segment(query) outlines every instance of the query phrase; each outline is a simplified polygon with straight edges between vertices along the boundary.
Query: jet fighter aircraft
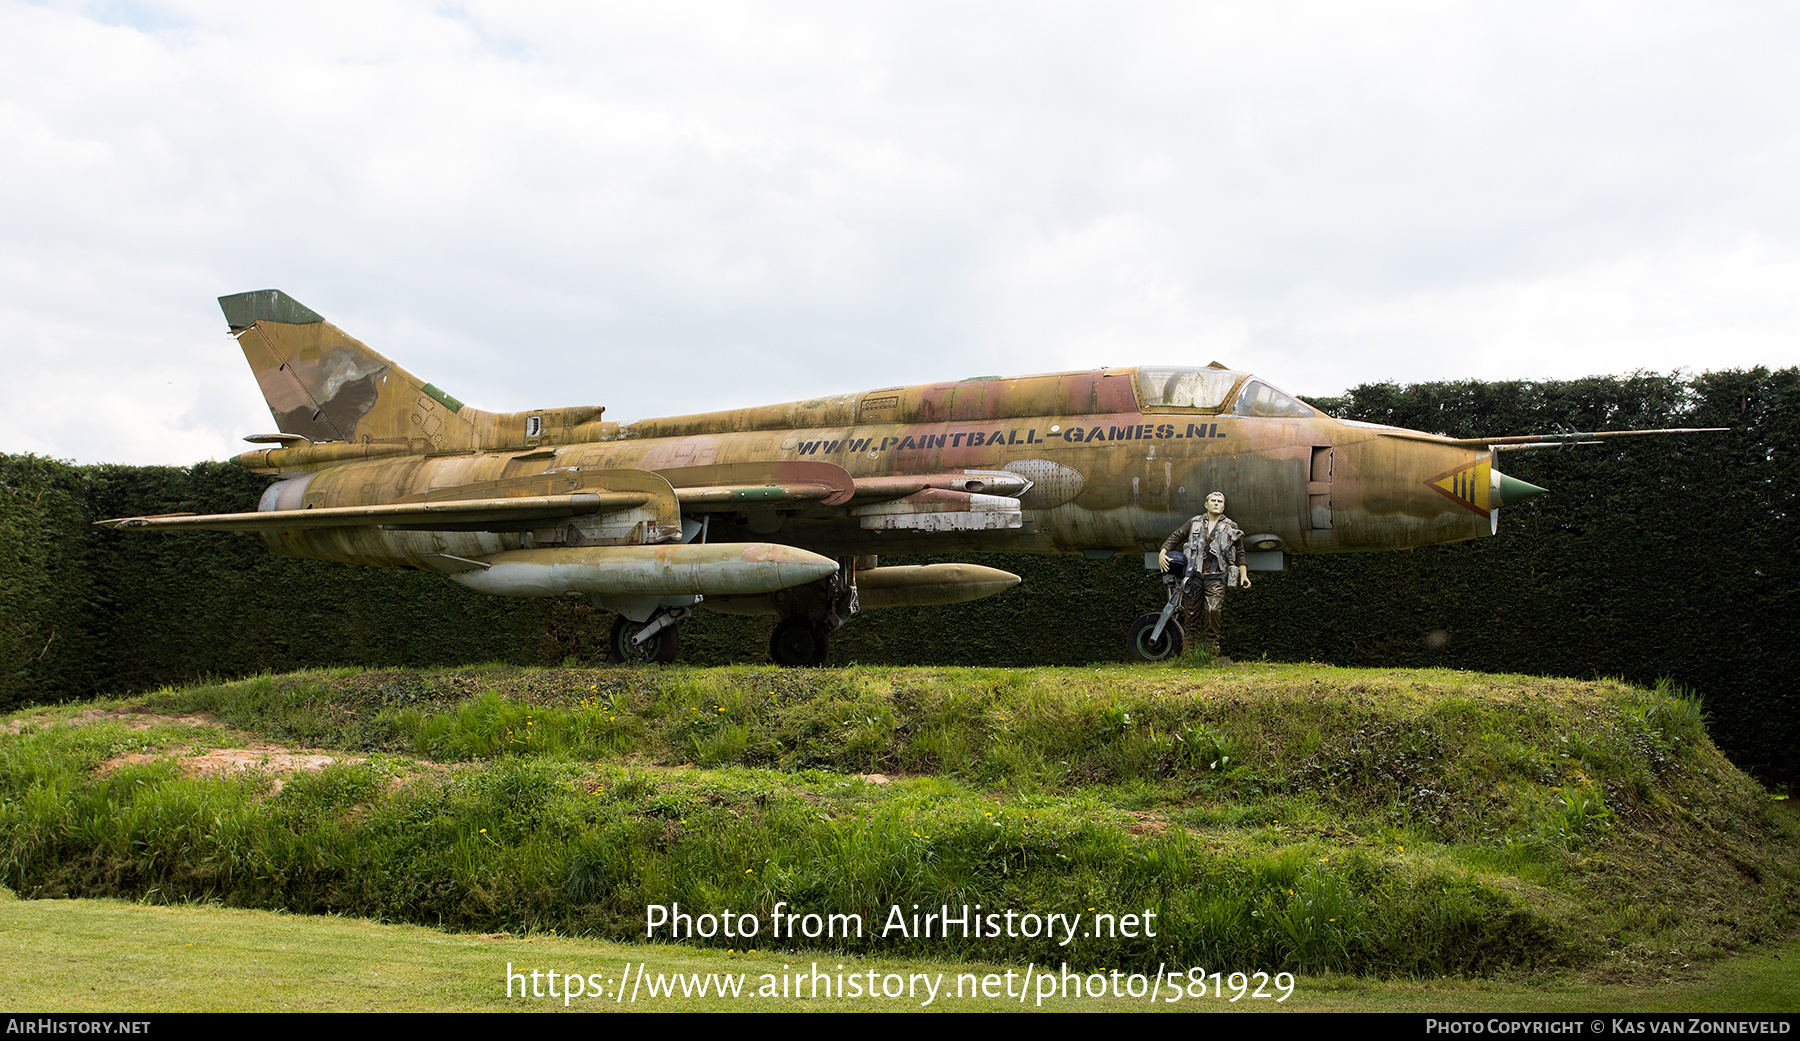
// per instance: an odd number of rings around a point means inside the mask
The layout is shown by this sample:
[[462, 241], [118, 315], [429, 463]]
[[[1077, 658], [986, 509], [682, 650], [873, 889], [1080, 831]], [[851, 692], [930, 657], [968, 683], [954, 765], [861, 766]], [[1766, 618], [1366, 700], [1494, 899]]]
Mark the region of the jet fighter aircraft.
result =
[[616, 423], [597, 405], [486, 413], [415, 377], [279, 290], [220, 297], [227, 323], [255, 374], [280, 432], [246, 438], [258, 446], [235, 462], [275, 478], [253, 513], [128, 517], [98, 522], [124, 531], [200, 529], [257, 531], [275, 554], [438, 572], [476, 591], [506, 596], [587, 598], [617, 616], [609, 644], [612, 660], [674, 660], [679, 623], [697, 607], [778, 617], [770, 655], [785, 666], [824, 663], [833, 631], [864, 609], [957, 603], [992, 595], [1019, 582], [1017, 575], [974, 564], [879, 567], [880, 554], [1151, 552], [1216, 489], [1227, 493], [1254, 570], [1281, 570], [1288, 554], [1404, 549], [1493, 534], [1500, 509], [1545, 491], [1502, 474], [1493, 464], [1496, 451], [1592, 440], [1647, 430], [1464, 440], [1328, 417], [1259, 377], [1218, 365], [1159, 365], [895, 387], [784, 404]]

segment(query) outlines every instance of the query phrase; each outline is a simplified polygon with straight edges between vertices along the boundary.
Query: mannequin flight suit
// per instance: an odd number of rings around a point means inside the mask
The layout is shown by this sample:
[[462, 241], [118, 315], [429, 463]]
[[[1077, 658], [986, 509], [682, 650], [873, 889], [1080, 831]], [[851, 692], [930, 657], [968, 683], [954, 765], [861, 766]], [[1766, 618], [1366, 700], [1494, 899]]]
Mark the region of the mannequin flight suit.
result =
[[[1182, 548], [1187, 555], [1189, 574], [1199, 577], [1204, 610], [1204, 644], [1209, 654], [1219, 654], [1223, 602], [1227, 586], [1236, 587], [1246, 556], [1241, 544], [1242, 532], [1230, 518], [1222, 515], [1216, 521], [1201, 513], [1172, 532], [1162, 546], [1164, 553]], [[1202, 607], [1190, 598], [1185, 606], [1183, 622], [1186, 631], [1193, 631], [1193, 613]]]

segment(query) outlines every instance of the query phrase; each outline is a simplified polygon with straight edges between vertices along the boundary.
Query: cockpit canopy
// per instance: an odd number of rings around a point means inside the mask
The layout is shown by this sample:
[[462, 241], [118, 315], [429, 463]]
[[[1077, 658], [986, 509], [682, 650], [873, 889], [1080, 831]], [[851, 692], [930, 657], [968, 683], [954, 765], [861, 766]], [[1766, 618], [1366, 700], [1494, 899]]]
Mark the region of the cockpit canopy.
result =
[[1263, 380], [1245, 373], [1220, 367], [1142, 366], [1135, 373], [1134, 384], [1140, 409], [1145, 412], [1224, 414], [1252, 417], [1283, 418], [1308, 418], [1315, 414], [1313, 409]]

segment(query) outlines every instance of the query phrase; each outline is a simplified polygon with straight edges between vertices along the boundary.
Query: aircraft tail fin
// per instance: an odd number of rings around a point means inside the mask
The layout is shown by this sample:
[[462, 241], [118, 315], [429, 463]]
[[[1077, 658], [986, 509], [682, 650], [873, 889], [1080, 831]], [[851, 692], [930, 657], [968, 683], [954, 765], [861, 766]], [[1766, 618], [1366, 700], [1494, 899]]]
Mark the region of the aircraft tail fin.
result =
[[474, 447], [482, 413], [415, 377], [279, 290], [263, 290], [221, 297], [218, 302], [253, 371], [279, 430], [318, 442], [405, 443], [423, 452], [465, 451]]

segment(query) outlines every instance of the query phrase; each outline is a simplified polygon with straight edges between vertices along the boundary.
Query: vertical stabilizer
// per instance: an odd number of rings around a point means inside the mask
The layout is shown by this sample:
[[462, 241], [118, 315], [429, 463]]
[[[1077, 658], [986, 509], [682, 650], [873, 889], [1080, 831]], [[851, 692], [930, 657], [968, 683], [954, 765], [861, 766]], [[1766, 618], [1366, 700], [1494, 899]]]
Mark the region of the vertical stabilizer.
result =
[[478, 419], [485, 415], [418, 379], [277, 289], [220, 297], [221, 308], [254, 373], [279, 429], [317, 442], [406, 443], [423, 452], [464, 452], [474, 447]]

